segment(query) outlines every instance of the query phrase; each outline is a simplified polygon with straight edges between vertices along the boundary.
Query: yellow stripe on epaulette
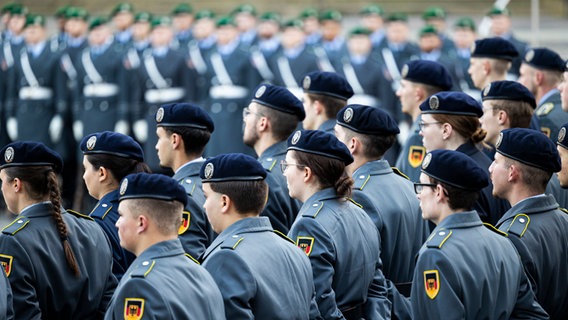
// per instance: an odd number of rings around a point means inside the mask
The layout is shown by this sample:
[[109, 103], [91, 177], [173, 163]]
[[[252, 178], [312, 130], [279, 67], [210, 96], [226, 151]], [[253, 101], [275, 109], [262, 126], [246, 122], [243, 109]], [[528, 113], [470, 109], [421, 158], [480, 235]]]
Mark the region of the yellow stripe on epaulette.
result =
[[522, 237], [526, 231], [530, 222], [530, 218], [527, 214], [519, 213], [521, 214], [517, 214], [509, 226], [507, 230], [508, 233], [511, 233], [516, 235], [520, 237]]
[[322, 201], [318, 202], [314, 202], [302, 215], [304, 217], [309, 217], [316, 218], [319, 213], [323, 207], [324, 206], [324, 202]]
[[354, 177], [354, 181], [353, 188], [356, 189], [363, 190], [365, 186], [370, 179], [371, 175], [369, 174], [365, 174], [367, 175], [360, 175], [355, 178]]
[[352, 198], [348, 198], [348, 200], [357, 206], [361, 208], [362, 208], [364, 207], [353, 199]]
[[558, 209], [562, 211], [563, 211], [563, 212], [568, 214], [568, 209], [560, 207]]
[[186, 253], [185, 252], [185, 256], [192, 261], [197, 264], [200, 265], [200, 262], [192, 256], [190, 254]]
[[225, 240], [221, 245], [221, 249], [228, 249], [235, 250], [237, 246], [241, 243], [242, 240], [244, 240], [244, 237], [236, 236], [238, 235], [233, 235], [233, 236]]
[[277, 163], [277, 159], [269, 158], [268, 158], [263, 161], [262, 160], [262, 165], [267, 171], [271, 172], [276, 165]]
[[290, 243], [295, 244], [295, 242], [285, 234], [281, 232], [278, 230], [273, 230], [274, 234], [275, 233], [282, 238], [287, 241], [292, 242]]
[[133, 277], [145, 278], [152, 270], [155, 264], [155, 260], [152, 260], [151, 263], [149, 261], [145, 261], [132, 272], [131, 275]]
[[2, 229], [2, 233], [12, 235], [14, 235], [21, 230], [27, 226], [30, 221], [27, 217], [23, 216], [18, 216], [9, 224]]
[[432, 248], [438, 248], [438, 249], [442, 248], [443, 244], [449, 239], [453, 231], [449, 230], [442, 229], [432, 234], [426, 242], [427, 247]]
[[406, 175], [401, 171], [397, 168], [395, 167], [391, 167], [391, 168], [395, 174], [396, 174], [408, 180], [410, 180], [408, 176]]
[[180, 183], [184, 188], [187, 194], [191, 196], [192, 196], [197, 184], [196, 183], [195, 179], [186, 178], [186, 179], [181, 180]]
[[483, 225], [488, 229], [503, 236], [508, 237], [508, 234], [505, 232], [501, 230], [500, 230], [491, 224], [489, 223], [484, 222]]
[[70, 209], [65, 209], [65, 211], [77, 217], [87, 219], [93, 221], [95, 220], [93, 218], [89, 216], [78, 212]]

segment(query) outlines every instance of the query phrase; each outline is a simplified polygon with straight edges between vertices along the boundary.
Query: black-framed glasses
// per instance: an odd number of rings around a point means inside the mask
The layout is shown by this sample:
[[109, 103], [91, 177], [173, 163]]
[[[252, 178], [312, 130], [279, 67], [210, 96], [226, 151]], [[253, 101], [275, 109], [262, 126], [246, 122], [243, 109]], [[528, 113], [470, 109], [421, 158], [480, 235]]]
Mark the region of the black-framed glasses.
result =
[[422, 191], [424, 187], [431, 187], [433, 188], [437, 186], [437, 184], [429, 183], [414, 183], [414, 190], [416, 194], [420, 194]]
[[421, 121], [420, 123], [419, 121], [419, 126], [420, 130], [425, 130], [423, 129], [427, 127], [427, 126], [436, 124], [440, 124], [443, 122], [432, 122], [426, 123], [428, 122]]
[[243, 107], [243, 112], [242, 114], [243, 118], [244, 118], [250, 114], [254, 114], [260, 117], [263, 117], [264, 115], [260, 113], [250, 110], [250, 108], [249, 107], [245, 107], [244, 109]]
[[290, 166], [295, 166], [301, 168], [305, 167], [305, 165], [300, 164], [288, 163], [284, 160], [281, 160], [280, 163], [280, 167], [282, 172], [284, 173], [286, 169]]

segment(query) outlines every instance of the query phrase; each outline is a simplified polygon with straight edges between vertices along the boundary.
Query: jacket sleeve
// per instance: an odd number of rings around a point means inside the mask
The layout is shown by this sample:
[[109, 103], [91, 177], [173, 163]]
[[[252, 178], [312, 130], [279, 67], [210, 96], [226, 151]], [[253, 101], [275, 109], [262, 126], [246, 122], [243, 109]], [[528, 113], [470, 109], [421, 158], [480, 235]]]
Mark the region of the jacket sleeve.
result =
[[364, 309], [365, 319], [390, 319], [392, 305], [388, 298], [387, 282], [382, 271], [381, 259], [379, 258], [377, 263], [373, 280], [368, 290], [367, 300], [364, 305]]
[[520, 283], [517, 301], [515, 307], [511, 316], [511, 319], [550, 319], [546, 312], [536, 300], [536, 296], [532, 289], [525, 272], [521, 270], [519, 275], [520, 279]]
[[122, 287], [117, 291], [112, 303], [109, 307], [105, 315], [105, 320], [112, 319], [126, 319], [127, 312], [141, 315], [140, 319], [152, 319], [161, 320], [172, 319], [171, 311], [168, 307], [168, 304], [164, 302], [164, 298], [157, 287], [152, 286], [148, 281], [143, 278], [134, 278], [134, 277], [123, 283]]
[[212, 240], [210, 234], [210, 228], [208, 220], [204, 211], [192, 197], [188, 195], [188, 205], [183, 209], [189, 213], [189, 228], [179, 235], [179, 238], [182, 243], [184, 251], [194, 257], [200, 257], [205, 251], [205, 250], [209, 245]]

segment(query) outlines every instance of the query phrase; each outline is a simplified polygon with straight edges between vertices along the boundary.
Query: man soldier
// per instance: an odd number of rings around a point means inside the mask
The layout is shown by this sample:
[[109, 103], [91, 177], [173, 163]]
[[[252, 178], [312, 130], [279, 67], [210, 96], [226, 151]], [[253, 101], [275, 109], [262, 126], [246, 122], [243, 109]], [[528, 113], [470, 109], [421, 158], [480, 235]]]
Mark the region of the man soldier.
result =
[[174, 7], [171, 13], [175, 40], [177, 41], [177, 45], [180, 49], [185, 50], [189, 42], [193, 39], [192, 30], [192, 25], [194, 20], [193, 13], [193, 9], [189, 3], [180, 3]]
[[479, 97], [479, 89], [476, 88], [468, 72], [470, 64], [471, 50], [477, 36], [475, 22], [469, 17], [464, 17], [459, 19], [458, 19], [454, 25], [454, 40], [456, 48], [456, 60], [457, 58], [456, 71], [457, 79], [459, 83], [459, 88], [473, 97]]
[[559, 154], [561, 161], [562, 166], [560, 171], [556, 174], [559, 181], [560, 186], [566, 190], [568, 187], [568, 136], [567, 132], [568, 128], [568, 123], [563, 125], [560, 131], [557, 143], [557, 150]]
[[278, 13], [272, 12], [265, 12], [260, 17], [260, 21], [257, 27], [257, 35], [258, 39], [255, 45], [251, 47], [251, 56], [253, 64], [262, 78], [262, 80], [269, 83], [275, 80], [274, 72], [271, 68], [272, 63], [271, 62], [280, 48], [280, 39], [279, 34], [281, 21], [281, 17]]
[[345, 39], [342, 35], [342, 22], [343, 16], [338, 10], [328, 10], [320, 14], [319, 21], [321, 28], [322, 38], [320, 43], [314, 47], [315, 52], [317, 56], [322, 70], [328, 72], [335, 72], [341, 69], [341, 58], [347, 54], [347, 47]]
[[519, 55], [513, 44], [506, 40], [501, 38], [485, 38], [487, 39], [476, 40], [471, 49], [470, 65], [468, 72], [476, 88], [480, 90], [484, 88], [490, 83], [494, 81], [505, 80], [507, 72], [511, 66], [511, 61]]
[[386, 33], [384, 27], [384, 12], [383, 8], [375, 4], [370, 4], [361, 9], [359, 13], [362, 19], [362, 26], [367, 29], [371, 31], [369, 37], [371, 41], [373, 50], [377, 50], [383, 47], [386, 43]]
[[459, 89], [459, 84], [457, 78], [457, 72], [456, 72], [458, 61], [457, 63], [455, 47], [448, 50], [444, 49], [443, 45], [444, 45], [443, 39], [436, 27], [431, 25], [427, 25], [421, 29], [419, 35], [420, 59], [437, 62], [445, 66], [446, 70], [450, 73], [453, 83], [453, 89]]
[[114, 39], [119, 46], [120, 50], [125, 50], [131, 45], [132, 39], [132, 30], [131, 28], [134, 21], [134, 9], [133, 5], [127, 2], [121, 2], [116, 5], [113, 9], [110, 15], [112, 17], [112, 21], [116, 30], [115, 31]]
[[306, 44], [311, 46], [320, 44], [322, 36], [320, 28], [319, 18], [319, 14], [318, 10], [312, 7], [310, 7], [305, 9], [298, 15], [297, 19], [301, 20], [303, 24], [303, 30], [306, 36]]
[[257, 30], [256, 29], [257, 25], [257, 21], [256, 17], [257, 13], [255, 7], [250, 4], [242, 4], [237, 7], [231, 12], [231, 16], [236, 26], [239, 33], [239, 38], [240, 42], [244, 45], [251, 46], [256, 44], [258, 40]]
[[437, 33], [442, 43], [441, 48], [440, 48], [443, 54], [450, 57], [455, 55], [456, 46], [453, 40], [448, 36], [446, 28], [446, 21], [447, 13], [443, 8], [434, 6], [435, 7], [430, 7], [425, 10], [422, 15], [422, 18], [426, 26], [429, 25], [433, 26]]
[[528, 44], [525, 42], [516, 38], [512, 33], [511, 14], [507, 8], [503, 8], [493, 7], [487, 14], [491, 19], [491, 31], [492, 35], [505, 39], [514, 45], [519, 55], [512, 60], [512, 65], [509, 72], [513, 77], [518, 77], [520, 74], [520, 68], [522, 61], [522, 56], [528, 49]]

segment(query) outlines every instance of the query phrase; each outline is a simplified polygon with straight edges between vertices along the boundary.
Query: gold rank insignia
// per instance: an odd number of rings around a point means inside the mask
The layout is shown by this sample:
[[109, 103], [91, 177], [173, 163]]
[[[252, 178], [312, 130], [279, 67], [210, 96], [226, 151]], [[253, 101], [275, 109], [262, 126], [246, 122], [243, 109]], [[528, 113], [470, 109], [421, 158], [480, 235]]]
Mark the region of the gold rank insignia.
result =
[[440, 286], [439, 275], [438, 270], [427, 270], [429, 271], [424, 271], [424, 280], [425, 290], [427, 295], [430, 299], [434, 299], [437, 295], [439, 291]]
[[0, 263], [2, 266], [4, 270], [7, 277], [9, 277], [11, 272], [12, 268], [13, 257], [8, 255], [0, 254]]
[[311, 254], [313, 247], [315, 239], [312, 237], [306, 237], [301, 236], [297, 237], [297, 243], [296, 241], [297, 246], [305, 252], [308, 256]]
[[535, 112], [537, 116], [543, 116], [549, 114], [554, 108], [554, 104], [552, 103], [546, 103], [542, 105], [535, 111]]
[[124, 319], [127, 320], [137, 320], [142, 319], [143, 314], [144, 310], [144, 299], [138, 298], [126, 298], [125, 300]]
[[409, 164], [414, 168], [416, 168], [421, 165], [422, 162], [426, 153], [426, 151], [425, 147], [421, 146], [412, 145], [409, 150], [408, 157]]
[[183, 211], [182, 214], [182, 223], [179, 228], [178, 233], [178, 235], [180, 235], [186, 232], [188, 229], [190, 225], [190, 212], [186, 211]]

